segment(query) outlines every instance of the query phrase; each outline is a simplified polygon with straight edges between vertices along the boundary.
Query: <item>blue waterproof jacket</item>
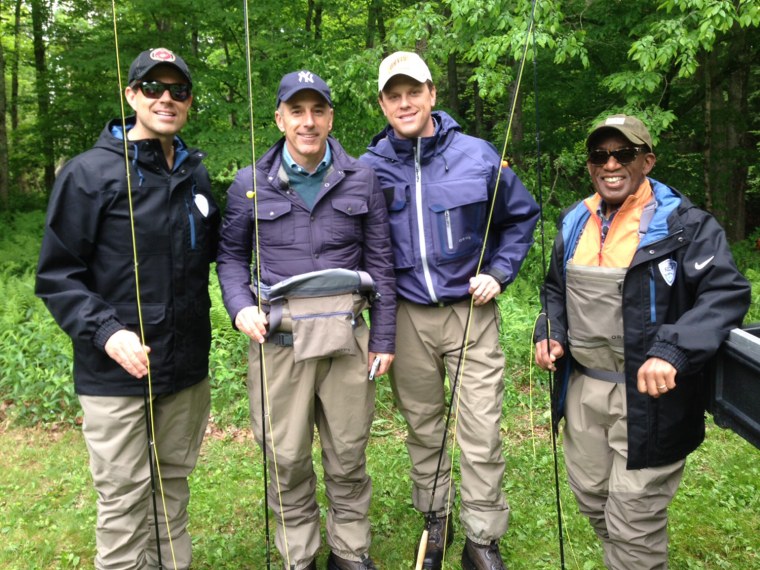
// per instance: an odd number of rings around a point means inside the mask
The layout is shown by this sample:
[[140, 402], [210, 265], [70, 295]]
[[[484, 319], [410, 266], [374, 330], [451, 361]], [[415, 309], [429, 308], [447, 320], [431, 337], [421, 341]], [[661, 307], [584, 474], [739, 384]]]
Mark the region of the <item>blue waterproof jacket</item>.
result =
[[491, 275], [504, 287], [513, 281], [533, 241], [533, 233], [538, 217], [538, 206], [511, 168], [503, 166], [489, 227], [489, 212], [502, 159], [492, 145], [484, 140], [463, 134], [459, 125], [445, 112], [433, 112], [436, 129], [434, 136], [416, 139], [399, 139], [389, 125], [372, 140], [367, 152], [359, 159], [375, 168], [388, 204], [398, 292], [400, 297], [418, 304], [453, 303], [468, 297], [469, 279], [475, 275], [483, 242], [487, 234], [487, 245], [481, 272]]
[[[623, 284], [624, 349], [628, 422], [628, 469], [636, 469], [670, 464], [684, 458], [703, 441], [705, 432], [704, 414], [709, 394], [705, 366], [732, 329], [740, 325], [750, 303], [750, 285], [735, 266], [724, 232], [713, 216], [695, 206], [675, 189], [649, 178], [658, 207], [627, 270]], [[563, 211], [549, 269], [541, 297], [544, 313], [550, 315], [550, 337], [565, 346], [565, 356], [558, 361], [553, 404], [555, 427], [564, 414], [564, 401], [573, 361], [567, 347], [567, 328], [565, 270], [591, 213], [582, 201]], [[650, 356], [666, 360], [677, 369], [676, 388], [656, 399], [637, 390], [637, 372]], [[545, 318], [536, 327], [535, 342], [546, 339], [547, 329]]]

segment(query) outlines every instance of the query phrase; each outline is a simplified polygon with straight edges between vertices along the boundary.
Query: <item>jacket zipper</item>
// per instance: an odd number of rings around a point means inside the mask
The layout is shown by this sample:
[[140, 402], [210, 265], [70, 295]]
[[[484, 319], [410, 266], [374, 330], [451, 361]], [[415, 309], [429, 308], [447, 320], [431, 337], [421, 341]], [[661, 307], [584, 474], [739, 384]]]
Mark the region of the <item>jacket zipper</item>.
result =
[[196, 231], [194, 218], [192, 214], [192, 210], [186, 198], [185, 202], [188, 215], [190, 229], [190, 233], [191, 249], [196, 249]]
[[453, 251], [454, 247], [451, 221], [450, 210], [445, 210], [444, 214], [445, 220], [447, 240], [448, 249]]
[[421, 138], [418, 138], [415, 150], [415, 197], [416, 201], [418, 233], [419, 239], [420, 253], [424, 279], [429, 294], [433, 303], [437, 303], [438, 301], [432, 282], [427, 254], [425, 230], [424, 225], [424, 217], [422, 193], [422, 181], [420, 156], [421, 152]]

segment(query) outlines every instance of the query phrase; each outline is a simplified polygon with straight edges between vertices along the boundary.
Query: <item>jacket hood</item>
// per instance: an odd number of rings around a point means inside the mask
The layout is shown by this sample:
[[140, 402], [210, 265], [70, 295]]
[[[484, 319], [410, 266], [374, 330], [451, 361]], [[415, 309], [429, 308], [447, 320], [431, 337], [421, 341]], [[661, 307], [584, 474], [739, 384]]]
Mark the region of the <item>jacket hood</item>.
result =
[[[437, 155], [441, 154], [452, 143], [454, 132], [462, 132], [461, 126], [449, 115], [443, 111], [434, 111], [432, 115], [435, 125], [435, 135], [421, 139], [422, 161], [427, 162]], [[413, 149], [416, 139], [402, 139], [397, 137], [391, 125], [387, 124], [381, 132], [374, 136], [368, 147], [368, 151], [388, 160], [397, 161], [406, 155], [413, 153]]]

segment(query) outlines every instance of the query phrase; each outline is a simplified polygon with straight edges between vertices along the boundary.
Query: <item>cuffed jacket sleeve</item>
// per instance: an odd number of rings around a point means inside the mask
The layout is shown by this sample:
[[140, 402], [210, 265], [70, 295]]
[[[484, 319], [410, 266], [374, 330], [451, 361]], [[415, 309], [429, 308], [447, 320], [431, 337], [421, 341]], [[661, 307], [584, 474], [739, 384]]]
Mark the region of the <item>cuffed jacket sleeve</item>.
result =
[[662, 325], [658, 328], [653, 344], [647, 352], [647, 357], [658, 357], [670, 362], [683, 375], [700, 370], [715, 353], [727, 337], [730, 329], [740, 326], [751, 302], [750, 285], [736, 268], [723, 230], [714, 218], [693, 208], [688, 214], [684, 227], [686, 246], [677, 258], [679, 266], [676, 278], [684, 281], [672, 294], [667, 307], [656, 307], [657, 311], [663, 310], [666, 316]]
[[45, 231], [40, 252], [36, 281], [36, 294], [43, 300], [59, 326], [75, 341], [91, 343], [100, 350], [104, 350], [105, 343], [113, 333], [125, 327], [118, 319], [114, 308], [93, 290], [92, 284], [95, 278], [90, 269], [98, 234], [102, 193], [92, 179], [94, 165], [90, 165], [86, 157], [82, 156], [68, 163], [56, 180], [49, 202]]
[[371, 325], [369, 349], [373, 352], [382, 353], [395, 353], [395, 323], [396, 297], [392, 250], [388, 217], [384, 196], [377, 178], [372, 170], [367, 168], [371, 181], [371, 189], [368, 212], [363, 225], [364, 238], [363, 251], [363, 267], [373, 277], [380, 297], [374, 302], [370, 310]]
[[217, 258], [217, 270], [224, 304], [234, 327], [237, 314], [245, 307], [257, 304], [251, 288], [251, 269], [253, 249], [255, 247], [254, 206], [254, 200], [246, 194], [253, 191], [252, 169], [250, 166], [237, 173], [227, 193], [227, 206], [223, 220]]
[[[534, 199], [510, 167], [502, 166], [501, 175], [497, 176], [498, 170], [494, 168], [492, 179], [488, 186], [489, 190], [496, 188], [496, 177], [500, 178], [498, 189], [488, 192], [494, 207], [490, 241], [492, 247], [489, 264], [481, 271], [494, 277], [504, 290], [515, 278], [533, 242], [533, 233], [539, 217], [539, 208]], [[494, 164], [499, 164], [500, 158], [494, 154]]]

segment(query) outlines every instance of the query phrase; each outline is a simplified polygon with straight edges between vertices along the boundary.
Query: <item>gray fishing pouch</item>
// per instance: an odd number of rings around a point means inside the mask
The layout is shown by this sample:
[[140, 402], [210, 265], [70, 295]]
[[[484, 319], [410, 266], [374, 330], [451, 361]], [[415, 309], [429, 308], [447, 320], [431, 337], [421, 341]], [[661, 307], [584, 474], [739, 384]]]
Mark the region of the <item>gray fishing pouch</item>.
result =
[[301, 274], [280, 282], [267, 289], [265, 300], [269, 307], [269, 336], [278, 344], [293, 347], [295, 362], [313, 359], [354, 355], [359, 351], [353, 330], [362, 320], [361, 313], [377, 295], [372, 278], [365, 272], [340, 269], [331, 269]]

